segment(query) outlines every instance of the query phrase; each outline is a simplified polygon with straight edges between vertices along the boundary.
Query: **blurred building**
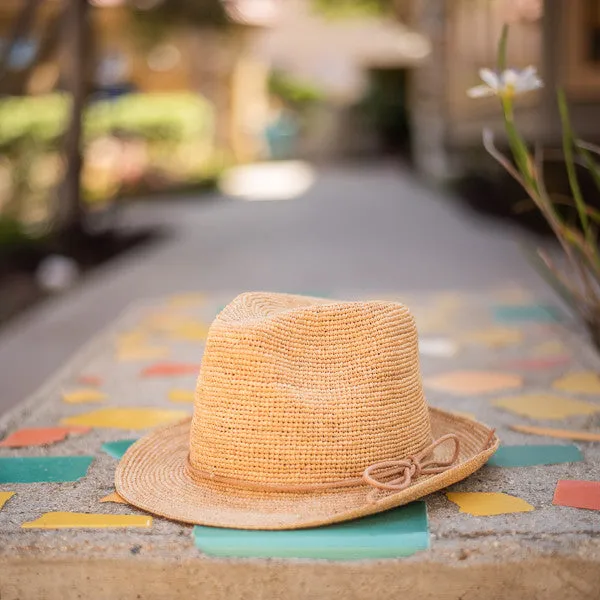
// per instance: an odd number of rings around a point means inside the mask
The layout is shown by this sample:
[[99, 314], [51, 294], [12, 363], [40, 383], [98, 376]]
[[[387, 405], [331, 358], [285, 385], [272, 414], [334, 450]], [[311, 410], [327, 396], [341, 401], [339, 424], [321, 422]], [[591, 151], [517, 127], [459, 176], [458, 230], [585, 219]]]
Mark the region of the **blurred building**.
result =
[[545, 82], [544, 88], [519, 98], [517, 116], [519, 126], [528, 139], [541, 141], [548, 147], [561, 147], [560, 121], [556, 101], [556, 87], [562, 87], [568, 96], [575, 130], [592, 141], [600, 137], [600, 0], [454, 0], [450, 2], [434, 2], [419, 0], [413, 3], [410, 21], [416, 29], [428, 37], [432, 50], [426, 61], [414, 71], [411, 107], [413, 130], [413, 155], [420, 171], [437, 178], [460, 176], [467, 167], [477, 168], [477, 161], [485, 161], [486, 155], [481, 152], [481, 129], [486, 126], [497, 132], [499, 143], [503, 138], [503, 125], [497, 98], [473, 100], [466, 96], [466, 89], [478, 83], [478, 70], [483, 67], [495, 68], [497, 45], [503, 24], [507, 22], [511, 24], [508, 54], [509, 65], [518, 69], [532, 64], [537, 66]]

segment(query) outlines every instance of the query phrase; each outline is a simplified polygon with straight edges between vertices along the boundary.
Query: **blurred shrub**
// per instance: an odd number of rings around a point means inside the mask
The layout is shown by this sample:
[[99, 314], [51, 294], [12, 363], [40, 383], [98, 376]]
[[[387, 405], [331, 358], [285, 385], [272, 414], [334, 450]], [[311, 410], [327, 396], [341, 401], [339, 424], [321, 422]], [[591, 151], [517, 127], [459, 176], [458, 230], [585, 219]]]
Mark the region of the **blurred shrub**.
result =
[[269, 80], [269, 92], [293, 107], [300, 110], [305, 109], [324, 99], [324, 93], [315, 86], [300, 80], [288, 74], [279, 71], [275, 71], [271, 73]]

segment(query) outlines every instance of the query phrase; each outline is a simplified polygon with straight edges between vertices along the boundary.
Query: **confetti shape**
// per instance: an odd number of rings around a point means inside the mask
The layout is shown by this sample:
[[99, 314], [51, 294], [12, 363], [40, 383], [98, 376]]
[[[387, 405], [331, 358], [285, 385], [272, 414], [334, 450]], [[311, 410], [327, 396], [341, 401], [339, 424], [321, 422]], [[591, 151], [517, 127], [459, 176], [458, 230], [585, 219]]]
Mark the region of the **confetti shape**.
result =
[[522, 387], [523, 381], [519, 375], [508, 373], [477, 371], [455, 371], [442, 374], [425, 380], [425, 384], [431, 388], [459, 395], [478, 395], [497, 391]]
[[67, 425], [81, 425], [102, 428], [114, 428], [128, 430], [140, 430], [155, 427], [182, 419], [189, 414], [183, 411], [148, 408], [105, 408], [62, 419], [61, 423]]
[[102, 379], [98, 376], [87, 374], [82, 374], [77, 379], [77, 383], [84, 386], [89, 386], [98, 387], [102, 385]]
[[63, 393], [63, 401], [70, 404], [89, 403], [95, 403], [102, 402], [107, 399], [107, 395], [98, 390], [93, 388], [84, 388]]
[[108, 442], [102, 444], [102, 450], [114, 458], [121, 459], [125, 452], [131, 445], [137, 441], [137, 439], [125, 439], [121, 440]]
[[554, 505], [593, 510], [600, 510], [600, 482], [596, 481], [568, 480], [559, 480], [556, 487], [553, 500]]
[[11, 434], [0, 443], [0, 447], [18, 447], [39, 446], [52, 444], [64, 440], [69, 434], [83, 434], [91, 431], [91, 427], [78, 426], [80, 427], [74, 426], [70, 427], [34, 428], [28, 428], [19, 430]]
[[85, 477], [94, 457], [90, 456], [67, 456], [53, 457], [0, 457], [0, 484], [11, 483], [22, 483], [73, 482]]
[[567, 349], [563, 343], [558, 340], [548, 340], [550, 341], [543, 342], [539, 344], [532, 349], [532, 353], [534, 356], [538, 356], [542, 357], [547, 356], [561, 355], [567, 352]]
[[524, 370], [540, 370], [556, 368], [568, 364], [571, 359], [569, 356], [564, 355], [560, 356], [540, 357], [522, 359], [510, 362], [505, 366], [508, 368]]
[[199, 364], [181, 363], [170, 363], [158, 363], [145, 368], [142, 372], [142, 376], [148, 377], [153, 376], [166, 376], [197, 375], [200, 367]]
[[44, 514], [39, 518], [33, 521], [23, 523], [20, 527], [28, 529], [32, 528], [43, 529], [86, 528], [123, 528], [127, 527], [146, 528], [151, 527], [152, 523], [152, 517], [143, 515], [122, 515], [78, 513], [72, 512], [50, 512]]
[[104, 503], [113, 503], [128, 504], [116, 491], [100, 499], [99, 502]]
[[172, 329], [167, 333], [171, 339], [193, 342], [200, 342], [205, 341], [208, 333], [208, 328], [205, 324], [197, 323], [190, 323], [188, 324], [184, 324], [178, 327]]
[[522, 395], [498, 399], [492, 403], [498, 407], [520, 415], [536, 419], [542, 419], [557, 420], [579, 415], [589, 415], [594, 413], [600, 411], [600, 405], [596, 405], [582, 401], [546, 394], [526, 394]]
[[298, 558], [353, 560], [408, 556], [429, 548], [429, 535], [425, 502], [420, 501], [388, 511], [360, 519], [318, 528], [294, 530], [270, 531], [241, 530], [199, 526], [194, 527], [194, 538], [196, 546], [203, 552], [211, 556], [227, 557]]
[[15, 491], [9, 491], [5, 492], [0, 492], [0, 510], [3, 510], [2, 509], [7, 502], [15, 495]]
[[170, 307], [175, 308], [185, 308], [202, 305], [204, 303], [206, 296], [202, 293], [182, 293], [180, 294], [176, 294], [169, 297], [167, 302]]
[[591, 442], [600, 441], [600, 432], [595, 432], [559, 429], [532, 426], [520, 425], [512, 425], [511, 429], [518, 432], [523, 433], [560, 439], [566, 439], [570, 440]]
[[554, 307], [537, 304], [515, 304], [513, 305], [500, 305], [493, 308], [494, 319], [500, 322], [540, 322], [545, 323], [559, 321], [559, 313]]
[[580, 450], [574, 445], [522, 445], [506, 446], [502, 445], [492, 457], [487, 462], [487, 466], [504, 467], [521, 467], [578, 462], [583, 460], [583, 456]]
[[459, 512], [469, 514], [475, 516], [489, 516], [533, 511], [534, 507], [522, 499], [508, 494], [497, 492], [447, 492], [447, 498], [459, 507]]
[[579, 372], [577, 373], [571, 373], [557, 380], [553, 383], [553, 387], [558, 390], [575, 394], [581, 394], [600, 395], [600, 376], [594, 372]]
[[522, 341], [523, 335], [520, 329], [496, 327], [494, 328], [485, 329], [469, 332], [464, 337], [465, 341], [486, 346], [490, 348], [500, 348], [518, 344]]
[[194, 403], [195, 392], [192, 390], [177, 389], [173, 389], [168, 392], [168, 397], [171, 402], [182, 403]]
[[116, 355], [117, 360], [121, 362], [134, 361], [155, 360], [168, 357], [170, 353], [170, 349], [168, 347], [160, 346], [137, 346], [135, 347], [124, 347], [118, 348]]
[[458, 350], [458, 345], [453, 340], [446, 338], [423, 338], [419, 340], [419, 350], [422, 355], [437, 357], [451, 357], [457, 354]]

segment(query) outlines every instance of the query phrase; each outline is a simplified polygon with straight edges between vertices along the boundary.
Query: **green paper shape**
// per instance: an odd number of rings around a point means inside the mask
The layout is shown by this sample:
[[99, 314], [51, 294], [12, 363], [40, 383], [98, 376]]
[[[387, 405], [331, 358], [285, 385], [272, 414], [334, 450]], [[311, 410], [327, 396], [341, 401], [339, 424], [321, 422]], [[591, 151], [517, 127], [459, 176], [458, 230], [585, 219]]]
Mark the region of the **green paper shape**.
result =
[[137, 439], [125, 439], [121, 440], [103, 443], [101, 448], [105, 452], [114, 458], [121, 459], [126, 451]]
[[207, 555], [221, 557], [290, 558], [302, 558], [344, 560], [374, 559], [404, 557], [429, 548], [429, 532], [425, 502], [418, 501], [389, 511], [338, 524], [308, 529], [273, 531], [242, 530], [199, 526], [195, 526], [193, 533], [196, 546]]
[[494, 320], [505, 323], [526, 322], [555, 322], [560, 320], [560, 312], [554, 307], [537, 304], [527, 304], [525, 305], [498, 305], [493, 308]]
[[49, 457], [0, 457], [0, 484], [11, 483], [19, 483], [74, 482], [86, 476], [89, 467], [94, 460], [92, 456], [53, 456]]
[[504, 467], [521, 467], [541, 465], [548, 465], [564, 463], [578, 462], [583, 460], [583, 456], [580, 450], [574, 445], [516, 445], [512, 446], [501, 446], [486, 464], [489, 466]]

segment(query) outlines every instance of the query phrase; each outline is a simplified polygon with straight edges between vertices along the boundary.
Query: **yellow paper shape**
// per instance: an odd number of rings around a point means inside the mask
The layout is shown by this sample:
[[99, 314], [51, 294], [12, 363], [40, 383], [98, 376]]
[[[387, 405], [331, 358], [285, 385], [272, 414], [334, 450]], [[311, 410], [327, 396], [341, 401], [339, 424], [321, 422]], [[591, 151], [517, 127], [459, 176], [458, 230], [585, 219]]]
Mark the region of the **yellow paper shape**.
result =
[[148, 337], [147, 331], [139, 330], [133, 330], [126, 332], [122, 333], [117, 336], [117, 345], [123, 347], [123, 346], [128, 347], [146, 344]]
[[88, 403], [95, 403], [104, 401], [107, 397], [105, 394], [94, 388], [83, 388], [63, 393], [63, 401], [71, 404]]
[[170, 355], [170, 350], [168, 347], [158, 346], [134, 346], [130, 347], [120, 347], [117, 351], [117, 360], [124, 362], [129, 361], [154, 360], [166, 358]]
[[40, 518], [33, 521], [22, 523], [21, 528], [55, 529], [72, 528], [119, 528], [128, 527], [147, 528], [152, 525], [152, 517], [144, 515], [121, 515], [77, 513], [71, 512], [51, 512], [43, 514]]
[[579, 394], [600, 395], [600, 376], [594, 372], [577, 372], [575, 373], [570, 373], [559, 379], [553, 383], [553, 387], [558, 390], [575, 394]]
[[106, 408], [62, 419], [60, 424], [69, 425], [86, 425], [91, 427], [108, 428], [115, 428], [127, 430], [140, 430], [155, 427], [182, 419], [189, 415], [186, 411], [145, 408]]
[[0, 510], [1, 510], [11, 497], [15, 495], [15, 492], [11, 491], [7, 491], [9, 492], [0, 492]]
[[116, 491], [100, 499], [99, 502], [104, 503], [108, 502], [113, 503], [129, 504], [119, 495]]
[[564, 344], [558, 340], [550, 340], [540, 344], [536, 346], [532, 349], [532, 355], [535, 357], [545, 357], [559, 355], [564, 355], [568, 350]]
[[168, 333], [170, 338], [185, 341], [205, 341], [208, 333], [208, 328], [204, 323], [191, 322], [172, 328]]
[[459, 506], [459, 512], [466, 513], [476, 516], [486, 516], [533, 511], [534, 507], [522, 499], [508, 494], [497, 492], [447, 492], [448, 499]]
[[522, 341], [523, 335], [519, 329], [503, 327], [492, 327], [485, 329], [477, 330], [466, 333], [463, 337], [464, 341], [483, 345], [492, 348], [498, 348], [517, 344]]
[[168, 397], [171, 402], [192, 403], [194, 402], [195, 393], [193, 390], [173, 389], [168, 392]]
[[522, 387], [523, 382], [522, 378], [518, 374], [489, 371], [452, 371], [428, 378], [424, 381], [425, 385], [431, 388], [450, 393], [460, 395], [476, 395], [518, 388]]
[[514, 413], [536, 419], [547, 419], [556, 420], [578, 415], [589, 415], [600, 411], [600, 405], [596, 405], [586, 402], [562, 397], [548, 394], [525, 394], [516, 396], [503, 398], [494, 401], [493, 404], [498, 407], [506, 409]]
[[173, 308], [185, 308], [193, 306], [198, 306], [202, 304], [205, 300], [206, 296], [202, 293], [182, 293], [170, 296], [167, 301], [168, 305]]
[[523, 425], [511, 425], [510, 428], [515, 431], [535, 435], [578, 441], [600, 442], [600, 432], [583, 431], [558, 429]]

